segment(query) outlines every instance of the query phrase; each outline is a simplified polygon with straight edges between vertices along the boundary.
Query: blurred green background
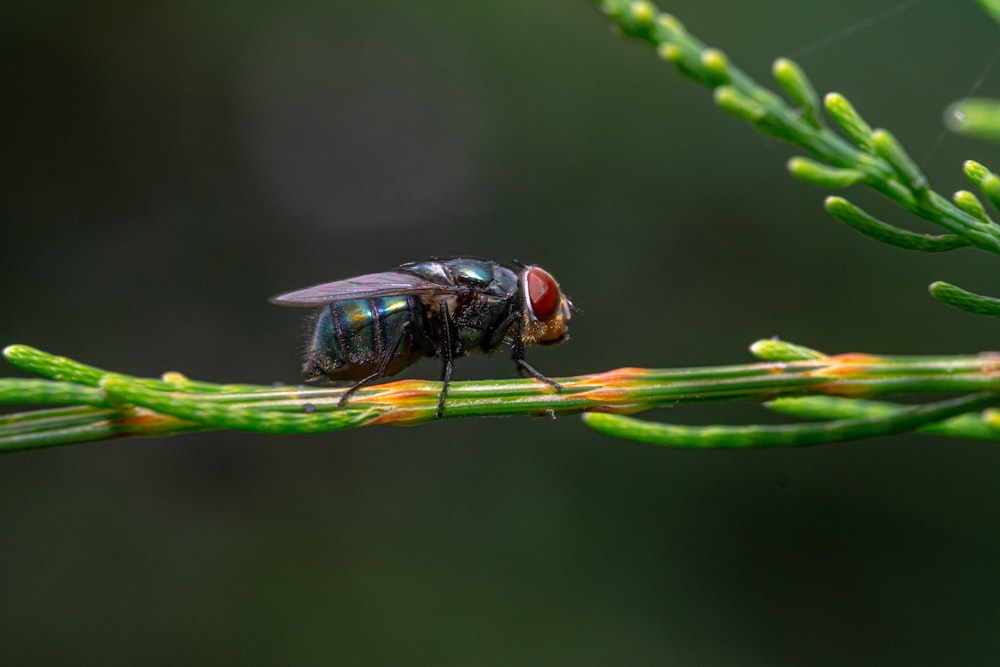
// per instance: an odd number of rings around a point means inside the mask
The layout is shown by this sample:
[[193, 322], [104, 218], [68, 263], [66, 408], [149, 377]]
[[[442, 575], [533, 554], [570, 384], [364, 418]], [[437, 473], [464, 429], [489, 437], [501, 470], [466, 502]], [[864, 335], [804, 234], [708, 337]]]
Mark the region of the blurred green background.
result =
[[[579, 308], [569, 344], [528, 354], [550, 376], [598, 371], [625, 365], [662, 367], [746, 362], [749, 342], [773, 334], [830, 352], [965, 353], [997, 348], [997, 323], [948, 309], [925, 294], [935, 278], [996, 296], [998, 259], [971, 250], [929, 257], [880, 246], [831, 221], [820, 208], [824, 192], [790, 180], [782, 166], [793, 152], [713, 108], [705, 90], [677, 76], [647, 48], [618, 39], [588, 2], [226, 2], [6, 0], [0, 7], [0, 211], [4, 304], [0, 342], [29, 344], [122, 372], [154, 376], [167, 369], [215, 381], [297, 382], [300, 313], [267, 304], [274, 293], [437, 255], [463, 254], [535, 262], [553, 271]], [[86, 445], [0, 457], [0, 661], [4, 664], [271, 664], [476, 665], [551, 664], [833, 665], [997, 664], [1000, 659], [1000, 448], [993, 444], [899, 437], [796, 451], [702, 452], [662, 450], [608, 439], [586, 431], [577, 418], [464, 420], [291, 439], [223, 432]], [[967, 93], [995, 53], [998, 28], [968, 2], [931, 0], [799, 58], [819, 88], [846, 94], [873, 125], [892, 128], [945, 194], [965, 186], [959, 166], [968, 157], [999, 167], [996, 147], [941, 135], [943, 107]], [[897, 3], [690, 0], [665, 7], [758, 79], [767, 79], [771, 60], [816, 43]], [[650, 417], [694, 424], [772, 419], [755, 405], [664, 410]], [[455, 379], [513, 375], [507, 357], [459, 363]], [[850, 198], [890, 221], [911, 225], [909, 215], [853, 191]], [[979, 93], [1000, 97], [1000, 72], [993, 71]], [[438, 365], [424, 361], [411, 373], [436, 378]]]

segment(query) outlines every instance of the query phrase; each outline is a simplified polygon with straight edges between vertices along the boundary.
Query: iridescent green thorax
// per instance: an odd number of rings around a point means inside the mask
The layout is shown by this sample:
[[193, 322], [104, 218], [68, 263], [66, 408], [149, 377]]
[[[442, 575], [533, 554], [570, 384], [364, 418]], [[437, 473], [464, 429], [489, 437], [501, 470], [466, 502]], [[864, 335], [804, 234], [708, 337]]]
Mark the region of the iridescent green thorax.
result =
[[504, 333], [496, 330], [512, 310], [517, 308], [518, 276], [514, 271], [493, 262], [463, 258], [435, 260], [402, 265], [399, 269], [433, 281], [453, 284], [467, 288], [460, 294], [426, 300], [425, 305], [437, 317], [433, 325], [440, 327], [440, 308], [442, 301], [447, 307], [460, 344], [455, 356], [463, 355], [478, 349], [487, 352], [495, 350], [504, 341]]

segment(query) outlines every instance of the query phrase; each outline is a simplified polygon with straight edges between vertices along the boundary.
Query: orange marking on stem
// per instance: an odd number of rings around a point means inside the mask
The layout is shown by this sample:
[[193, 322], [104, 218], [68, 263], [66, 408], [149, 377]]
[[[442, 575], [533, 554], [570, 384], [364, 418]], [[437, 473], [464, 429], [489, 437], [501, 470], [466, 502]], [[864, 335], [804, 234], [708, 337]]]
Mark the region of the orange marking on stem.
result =
[[586, 400], [591, 401], [598, 405], [621, 405], [635, 403], [635, 395], [634, 388], [630, 387], [598, 386], [587, 391], [583, 396]]
[[756, 365], [757, 367], [774, 374], [779, 374], [785, 372], [789, 366], [788, 362], [775, 361], [773, 362], [762, 362]]
[[994, 352], [985, 352], [979, 354], [978, 357], [980, 361], [980, 373], [987, 375], [993, 375], [1000, 374], [1000, 353]]
[[432, 397], [436, 399], [439, 390], [428, 386], [426, 381], [416, 380], [400, 380], [364, 388], [358, 391], [355, 398], [349, 400], [361, 402], [388, 402], [393, 404], [427, 400]]
[[627, 383], [641, 377], [649, 375], [649, 371], [645, 369], [632, 367], [624, 367], [603, 372], [576, 376], [561, 381], [564, 387], [586, 389], [590, 387], [599, 387]]
[[104, 420], [100, 423], [113, 426], [117, 425], [126, 426], [137, 429], [148, 429], [173, 422], [174, 423], [181, 421], [177, 418], [168, 415], [164, 415], [144, 408], [135, 408], [132, 413], [119, 418]]
[[827, 395], [848, 398], [866, 397], [872, 394], [871, 389], [863, 385], [857, 385], [834, 383], [817, 385], [811, 389]]
[[844, 354], [830, 356], [823, 360], [823, 366], [813, 371], [806, 371], [806, 375], [813, 375], [847, 377], [857, 375], [872, 365], [882, 361], [882, 357], [875, 355], [860, 353], [846, 353]]
[[117, 424], [141, 427], [164, 423], [175, 418], [151, 414], [143, 414], [119, 419], [107, 420], [108, 424]]
[[882, 356], [865, 353], [842, 353], [844, 354], [833, 355], [826, 357], [825, 362], [834, 364], [843, 363], [870, 364], [881, 362]]
[[427, 381], [410, 379], [403, 379], [363, 388], [358, 392], [389, 392], [393, 393], [418, 392], [428, 392]]
[[381, 424], [406, 425], [413, 425], [424, 422], [434, 421], [436, 412], [436, 403], [431, 407], [425, 403], [421, 405], [394, 405], [393, 409], [386, 411], [362, 425], [369, 426]]

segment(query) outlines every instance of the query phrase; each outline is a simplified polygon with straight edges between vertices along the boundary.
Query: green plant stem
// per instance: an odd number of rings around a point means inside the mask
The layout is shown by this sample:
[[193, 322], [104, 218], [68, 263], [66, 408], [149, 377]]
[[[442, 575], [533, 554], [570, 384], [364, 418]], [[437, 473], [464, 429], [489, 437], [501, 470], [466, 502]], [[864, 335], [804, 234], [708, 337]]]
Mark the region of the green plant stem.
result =
[[978, 295], [942, 281], [936, 281], [929, 286], [929, 291], [935, 298], [956, 308], [978, 314], [1000, 317], [1000, 299]]
[[[102, 370], [18, 344], [3, 351], [10, 363], [48, 379], [0, 379], [0, 403], [64, 405], [0, 417], [0, 452], [123, 437], [169, 435], [199, 430], [226, 429], [278, 434], [316, 433], [383, 424], [410, 425], [434, 420], [441, 383], [406, 379], [360, 389], [342, 409], [337, 406], [344, 387], [273, 387], [193, 381], [177, 373], [167, 373], [162, 379], [138, 378]], [[903, 357], [851, 354], [828, 356], [814, 350], [772, 339], [755, 343], [751, 350], [766, 361], [740, 365], [675, 369], [628, 368], [558, 379], [563, 388], [558, 392], [532, 378], [452, 383], [444, 410], [444, 418], [510, 415], [554, 416], [581, 412], [632, 413], [660, 406], [712, 401], [772, 401], [778, 398], [809, 395], [870, 397], [890, 394], [1000, 392], [1000, 355]], [[862, 416], [874, 423], [865, 426], [871, 435], [913, 429], [945, 416], [931, 407], [917, 421], [894, 412]], [[828, 425], [820, 438], [835, 437], [838, 431]], [[841, 437], [856, 437], [863, 431], [839, 430]], [[593, 426], [609, 423], [597, 418], [587, 422]], [[770, 441], [757, 430], [761, 447]], [[821, 425], [807, 425], [814, 431], [822, 431]], [[748, 438], [754, 426], [739, 436]], [[979, 407], [978, 398], [967, 411]]]
[[889, 414], [813, 424], [693, 427], [649, 422], [619, 415], [594, 413], [583, 415], [587, 425], [599, 432], [616, 437], [654, 445], [689, 448], [756, 448], [809, 446], [907, 432], [923, 426], [996, 405], [1000, 400], [1000, 396], [990, 393], [980, 393], [921, 406], [900, 409]]
[[[825, 396], [810, 396], [778, 399], [765, 404], [767, 408], [778, 413], [790, 416], [824, 420], [876, 418], [897, 414], [912, 407], [890, 402], [859, 399], [847, 399]], [[989, 418], [993, 410], [982, 413], [968, 413], [941, 421], [921, 425], [916, 431], [922, 433], [952, 437], [972, 439], [991, 440], [1000, 438], [1000, 430], [995, 426], [996, 418]]]
[[1000, 0], [977, 0], [978, 4], [996, 21], [1000, 24]]

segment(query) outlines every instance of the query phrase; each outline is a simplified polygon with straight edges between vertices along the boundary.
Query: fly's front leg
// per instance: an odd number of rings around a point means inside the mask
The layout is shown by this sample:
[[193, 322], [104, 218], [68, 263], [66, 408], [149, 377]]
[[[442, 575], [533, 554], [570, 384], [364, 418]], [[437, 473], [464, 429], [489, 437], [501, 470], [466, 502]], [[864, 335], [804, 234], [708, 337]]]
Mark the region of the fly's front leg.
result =
[[512, 346], [512, 358], [516, 365], [519, 375], [524, 377], [526, 373], [534, 378], [546, 383], [553, 387], [557, 392], [561, 390], [562, 386], [558, 383], [539, 372], [524, 359], [524, 342], [522, 336], [522, 321], [519, 317], [514, 325], [514, 334]]

